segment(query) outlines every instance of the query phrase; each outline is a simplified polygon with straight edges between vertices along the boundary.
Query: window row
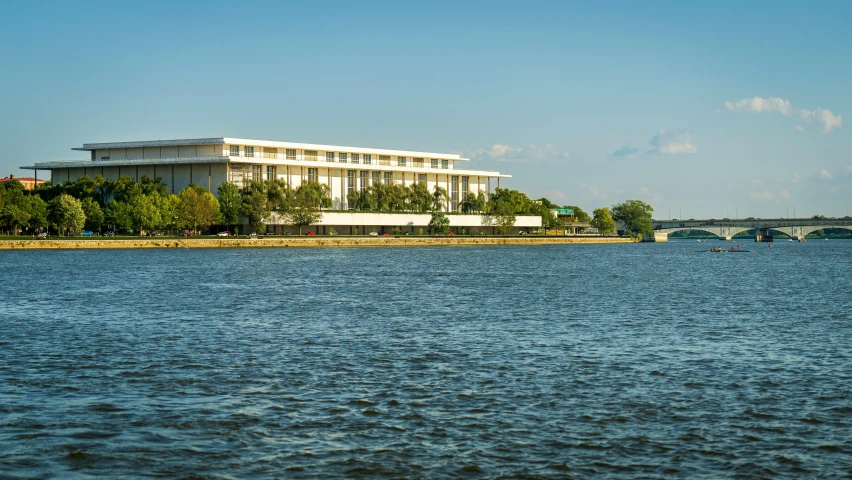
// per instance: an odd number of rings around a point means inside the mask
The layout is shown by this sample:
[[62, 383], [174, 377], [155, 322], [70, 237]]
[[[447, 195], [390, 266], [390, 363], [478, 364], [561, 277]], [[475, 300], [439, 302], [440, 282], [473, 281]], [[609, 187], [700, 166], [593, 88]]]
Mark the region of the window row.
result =
[[[324, 161], [331, 163], [342, 163], [372, 165], [393, 166], [423, 168], [425, 164], [425, 159], [416, 157], [411, 158], [402, 156], [395, 157], [395, 164], [391, 155], [380, 155], [338, 152], [325, 152]], [[235, 157], [249, 157], [294, 160], [298, 159], [296, 149], [282, 149], [280, 158], [278, 148], [231, 145], [229, 155]], [[450, 169], [450, 161], [446, 159], [431, 159], [430, 166], [436, 169]], [[315, 150], [303, 150], [301, 159], [305, 161], [319, 161], [319, 152]]]

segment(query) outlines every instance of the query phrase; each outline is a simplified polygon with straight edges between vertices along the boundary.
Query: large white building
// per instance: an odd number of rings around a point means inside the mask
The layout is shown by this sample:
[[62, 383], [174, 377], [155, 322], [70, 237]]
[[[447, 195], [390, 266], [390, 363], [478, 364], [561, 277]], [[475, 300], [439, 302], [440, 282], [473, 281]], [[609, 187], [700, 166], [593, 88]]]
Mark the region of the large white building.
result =
[[[469, 160], [454, 154], [325, 145], [218, 137], [210, 138], [101, 143], [85, 144], [76, 150], [90, 152], [90, 159], [40, 163], [20, 168], [51, 171], [51, 182], [73, 181], [83, 176], [117, 179], [122, 175], [137, 180], [144, 176], [161, 179], [173, 194], [192, 184], [200, 185], [215, 194], [219, 184], [228, 181], [240, 186], [247, 180], [283, 179], [294, 189], [307, 180], [329, 185], [333, 204], [332, 211], [325, 213], [316, 231], [321, 234], [335, 225], [342, 234], [359, 227], [381, 231], [395, 226], [412, 227], [426, 226], [430, 216], [421, 214], [385, 214], [351, 212], [346, 198], [352, 190], [363, 190], [375, 182], [409, 185], [424, 181], [431, 192], [438, 185], [448, 191], [447, 212], [457, 212], [464, 193], [485, 193], [487, 197], [492, 189], [500, 186], [500, 179], [511, 176], [492, 171], [459, 169], [460, 163]], [[450, 215], [453, 230], [464, 228], [473, 232], [490, 230], [490, 219], [479, 215]], [[517, 217], [516, 228], [523, 229], [542, 226], [540, 217]]]

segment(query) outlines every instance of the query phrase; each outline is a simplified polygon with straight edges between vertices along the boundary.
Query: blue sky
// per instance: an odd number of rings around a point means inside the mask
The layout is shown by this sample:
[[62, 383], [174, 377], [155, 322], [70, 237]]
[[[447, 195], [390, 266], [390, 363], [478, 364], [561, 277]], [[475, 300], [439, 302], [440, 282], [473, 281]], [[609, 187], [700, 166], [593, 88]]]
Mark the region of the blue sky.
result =
[[86, 157], [69, 149], [87, 142], [222, 136], [461, 153], [472, 159], [470, 166], [512, 174], [505, 186], [589, 210], [629, 199], [644, 199], [656, 209], [655, 218], [766, 217], [790, 214], [844, 216], [852, 203], [852, 28], [852, 2], [534, 2], [261, 2], [32, 2], [5, 5], [0, 23], [0, 90], [2, 97], [0, 174], [28, 175], [18, 165]]

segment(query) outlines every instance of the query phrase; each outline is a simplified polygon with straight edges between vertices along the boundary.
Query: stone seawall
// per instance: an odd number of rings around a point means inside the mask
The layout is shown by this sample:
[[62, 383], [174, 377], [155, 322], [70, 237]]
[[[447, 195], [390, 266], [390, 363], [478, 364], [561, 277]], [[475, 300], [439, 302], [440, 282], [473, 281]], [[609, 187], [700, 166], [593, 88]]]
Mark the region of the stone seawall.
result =
[[473, 245], [543, 245], [568, 244], [636, 243], [634, 239], [609, 237], [532, 237], [444, 237], [440, 238], [428, 237], [288, 237], [245, 239], [228, 238], [220, 239], [147, 238], [107, 240], [103, 239], [39, 240], [0, 240], [0, 250], [37, 249], [118, 249], [141, 248], [249, 248], [278, 247], [362, 247], [397, 246], [450, 246]]

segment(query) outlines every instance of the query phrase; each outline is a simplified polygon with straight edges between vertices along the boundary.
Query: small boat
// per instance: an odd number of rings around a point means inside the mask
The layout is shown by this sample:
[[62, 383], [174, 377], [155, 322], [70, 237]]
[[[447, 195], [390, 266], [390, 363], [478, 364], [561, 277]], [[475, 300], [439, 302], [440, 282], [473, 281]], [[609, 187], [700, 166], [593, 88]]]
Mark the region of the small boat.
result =
[[749, 251], [739, 248], [733, 247], [730, 249], [725, 249], [721, 247], [713, 247], [709, 250], [703, 250], [699, 252], [722, 253], [746, 253]]

